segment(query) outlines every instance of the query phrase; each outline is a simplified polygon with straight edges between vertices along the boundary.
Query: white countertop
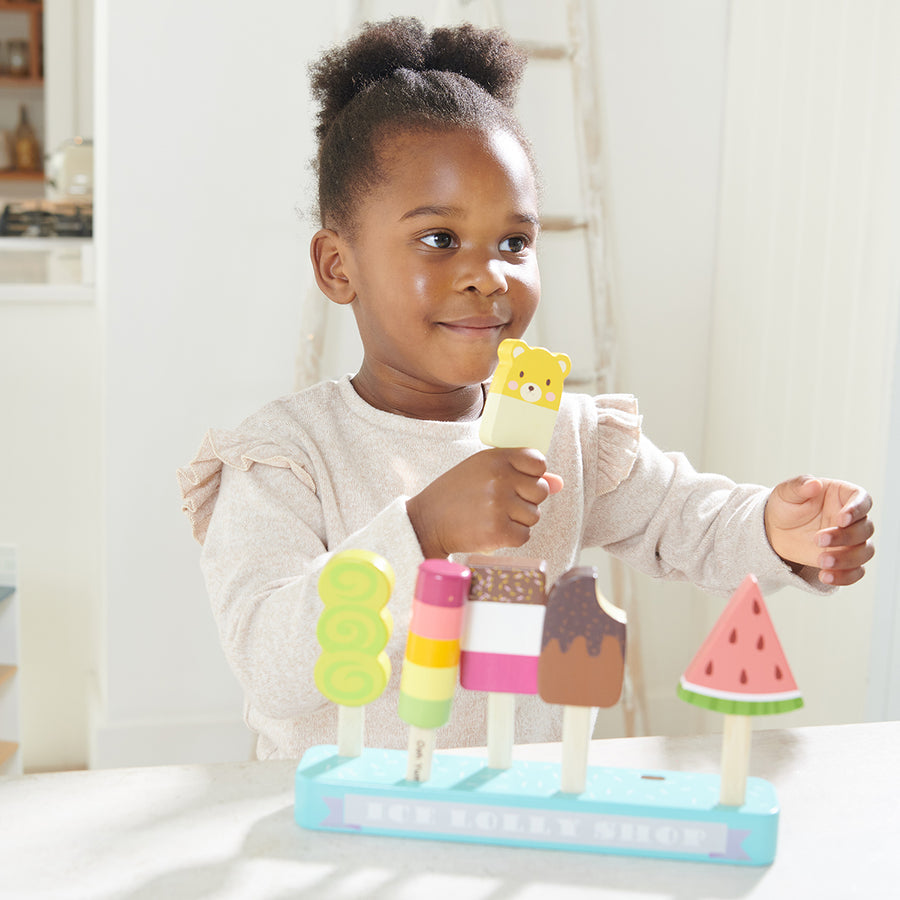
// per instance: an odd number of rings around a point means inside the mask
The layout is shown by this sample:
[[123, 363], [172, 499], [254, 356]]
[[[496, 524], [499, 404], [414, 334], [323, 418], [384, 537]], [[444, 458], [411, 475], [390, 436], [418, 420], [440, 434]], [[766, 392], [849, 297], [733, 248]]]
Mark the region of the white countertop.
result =
[[20, 237], [0, 237], [0, 302], [92, 302], [95, 296], [93, 242], [90, 238]]
[[[0, 897], [106, 898], [236, 898], [314, 898], [318, 900], [586, 900], [590, 898], [781, 898], [801, 900], [898, 898], [900, 890], [900, 722], [755, 732], [750, 772], [773, 782], [782, 808], [776, 862], [762, 868], [316, 832], [302, 829], [293, 821], [293, 761], [161, 767], [33, 775], [0, 782]], [[690, 738], [640, 738], [592, 742], [590, 764], [717, 772], [721, 737], [709, 735]], [[558, 761], [558, 744], [516, 747], [517, 757]]]

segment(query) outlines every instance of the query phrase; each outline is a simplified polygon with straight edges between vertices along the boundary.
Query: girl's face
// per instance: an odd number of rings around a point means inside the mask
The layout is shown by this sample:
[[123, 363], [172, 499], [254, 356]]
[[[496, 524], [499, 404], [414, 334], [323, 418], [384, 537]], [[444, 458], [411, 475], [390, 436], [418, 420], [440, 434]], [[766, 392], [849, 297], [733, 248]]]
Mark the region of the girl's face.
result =
[[402, 388], [438, 394], [479, 383], [489, 377], [497, 363], [497, 348], [502, 339], [521, 337], [534, 314], [540, 298], [540, 283], [535, 244], [539, 232], [537, 187], [530, 161], [516, 138], [504, 130], [487, 135], [459, 130], [447, 132], [413, 132], [390, 136], [382, 142], [380, 157], [383, 181], [359, 204], [355, 232], [342, 255], [345, 273], [353, 289], [352, 303], [365, 352], [363, 373]]

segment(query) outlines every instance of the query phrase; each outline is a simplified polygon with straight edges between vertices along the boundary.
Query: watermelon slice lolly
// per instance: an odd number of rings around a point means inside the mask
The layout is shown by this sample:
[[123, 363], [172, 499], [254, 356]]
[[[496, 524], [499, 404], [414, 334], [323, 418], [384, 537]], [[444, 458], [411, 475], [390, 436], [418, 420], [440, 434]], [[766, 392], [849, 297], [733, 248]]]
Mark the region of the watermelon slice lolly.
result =
[[803, 702], [762, 597], [756, 577], [749, 574], [736, 591], [679, 682], [677, 693], [680, 698], [697, 706], [724, 714], [726, 718], [723, 738], [721, 804], [740, 807], [744, 802], [751, 736], [751, 716], [787, 712], [802, 706]]

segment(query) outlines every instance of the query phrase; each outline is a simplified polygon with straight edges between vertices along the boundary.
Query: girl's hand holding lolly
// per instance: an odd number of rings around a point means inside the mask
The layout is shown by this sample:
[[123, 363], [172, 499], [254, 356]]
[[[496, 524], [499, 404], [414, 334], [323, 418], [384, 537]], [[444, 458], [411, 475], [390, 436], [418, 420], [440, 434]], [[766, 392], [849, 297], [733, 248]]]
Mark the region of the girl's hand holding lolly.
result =
[[407, 502], [407, 512], [426, 558], [437, 558], [455, 553], [492, 551], [502, 547], [519, 547], [528, 541], [532, 529], [540, 520], [540, 504], [562, 488], [562, 479], [546, 471], [546, 459], [534, 449], [516, 448], [481, 451], [448, 471]]
[[563, 488], [562, 478], [547, 471], [546, 458], [562, 395], [563, 382], [572, 365], [566, 354], [553, 354], [542, 348], [531, 348], [522, 340], [504, 339], [498, 350], [499, 365], [490, 384], [478, 433], [483, 442], [500, 449], [478, 453], [451, 470], [407, 503], [407, 510], [426, 556], [465, 552], [490, 552], [502, 547], [518, 547], [527, 542], [532, 529], [540, 519], [540, 504]]

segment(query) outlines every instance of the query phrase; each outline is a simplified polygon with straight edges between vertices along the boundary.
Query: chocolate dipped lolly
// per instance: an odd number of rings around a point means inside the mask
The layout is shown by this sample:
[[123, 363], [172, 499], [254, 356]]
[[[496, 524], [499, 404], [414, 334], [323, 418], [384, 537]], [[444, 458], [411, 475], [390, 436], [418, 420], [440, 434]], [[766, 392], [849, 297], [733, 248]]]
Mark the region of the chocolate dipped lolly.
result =
[[511, 767], [514, 732], [515, 694], [537, 694], [537, 678], [546, 601], [545, 580], [545, 565], [544, 561], [490, 556], [471, 556], [468, 561], [471, 572], [471, 584], [465, 612], [461, 642], [460, 683], [464, 689], [488, 692], [488, 715], [487, 730], [488, 764], [490, 768], [507, 769]]
[[469, 589], [471, 574], [468, 567], [442, 559], [429, 559], [419, 566], [401, 678], [398, 712], [400, 717], [410, 725], [407, 780], [421, 782], [430, 778], [435, 730], [448, 722], [458, 675], [463, 608]]
[[591, 708], [613, 706], [619, 699], [623, 685], [626, 642], [626, 614], [603, 597], [598, 587], [596, 570], [592, 567], [575, 567], [561, 576], [549, 593], [542, 637], [542, 647], [538, 670], [538, 691], [545, 702], [564, 705], [561, 791], [582, 794], [585, 785], [591, 726]]
[[338, 704], [338, 755], [350, 757], [359, 756], [362, 750], [364, 726], [364, 706], [378, 697], [384, 691], [391, 674], [390, 660], [384, 650], [393, 630], [393, 621], [386, 606], [394, 587], [394, 573], [388, 562], [377, 554], [363, 550], [349, 550], [335, 554], [323, 568], [316, 586], [324, 607], [317, 624], [317, 639], [322, 649], [314, 670], [315, 682], [322, 695]]

